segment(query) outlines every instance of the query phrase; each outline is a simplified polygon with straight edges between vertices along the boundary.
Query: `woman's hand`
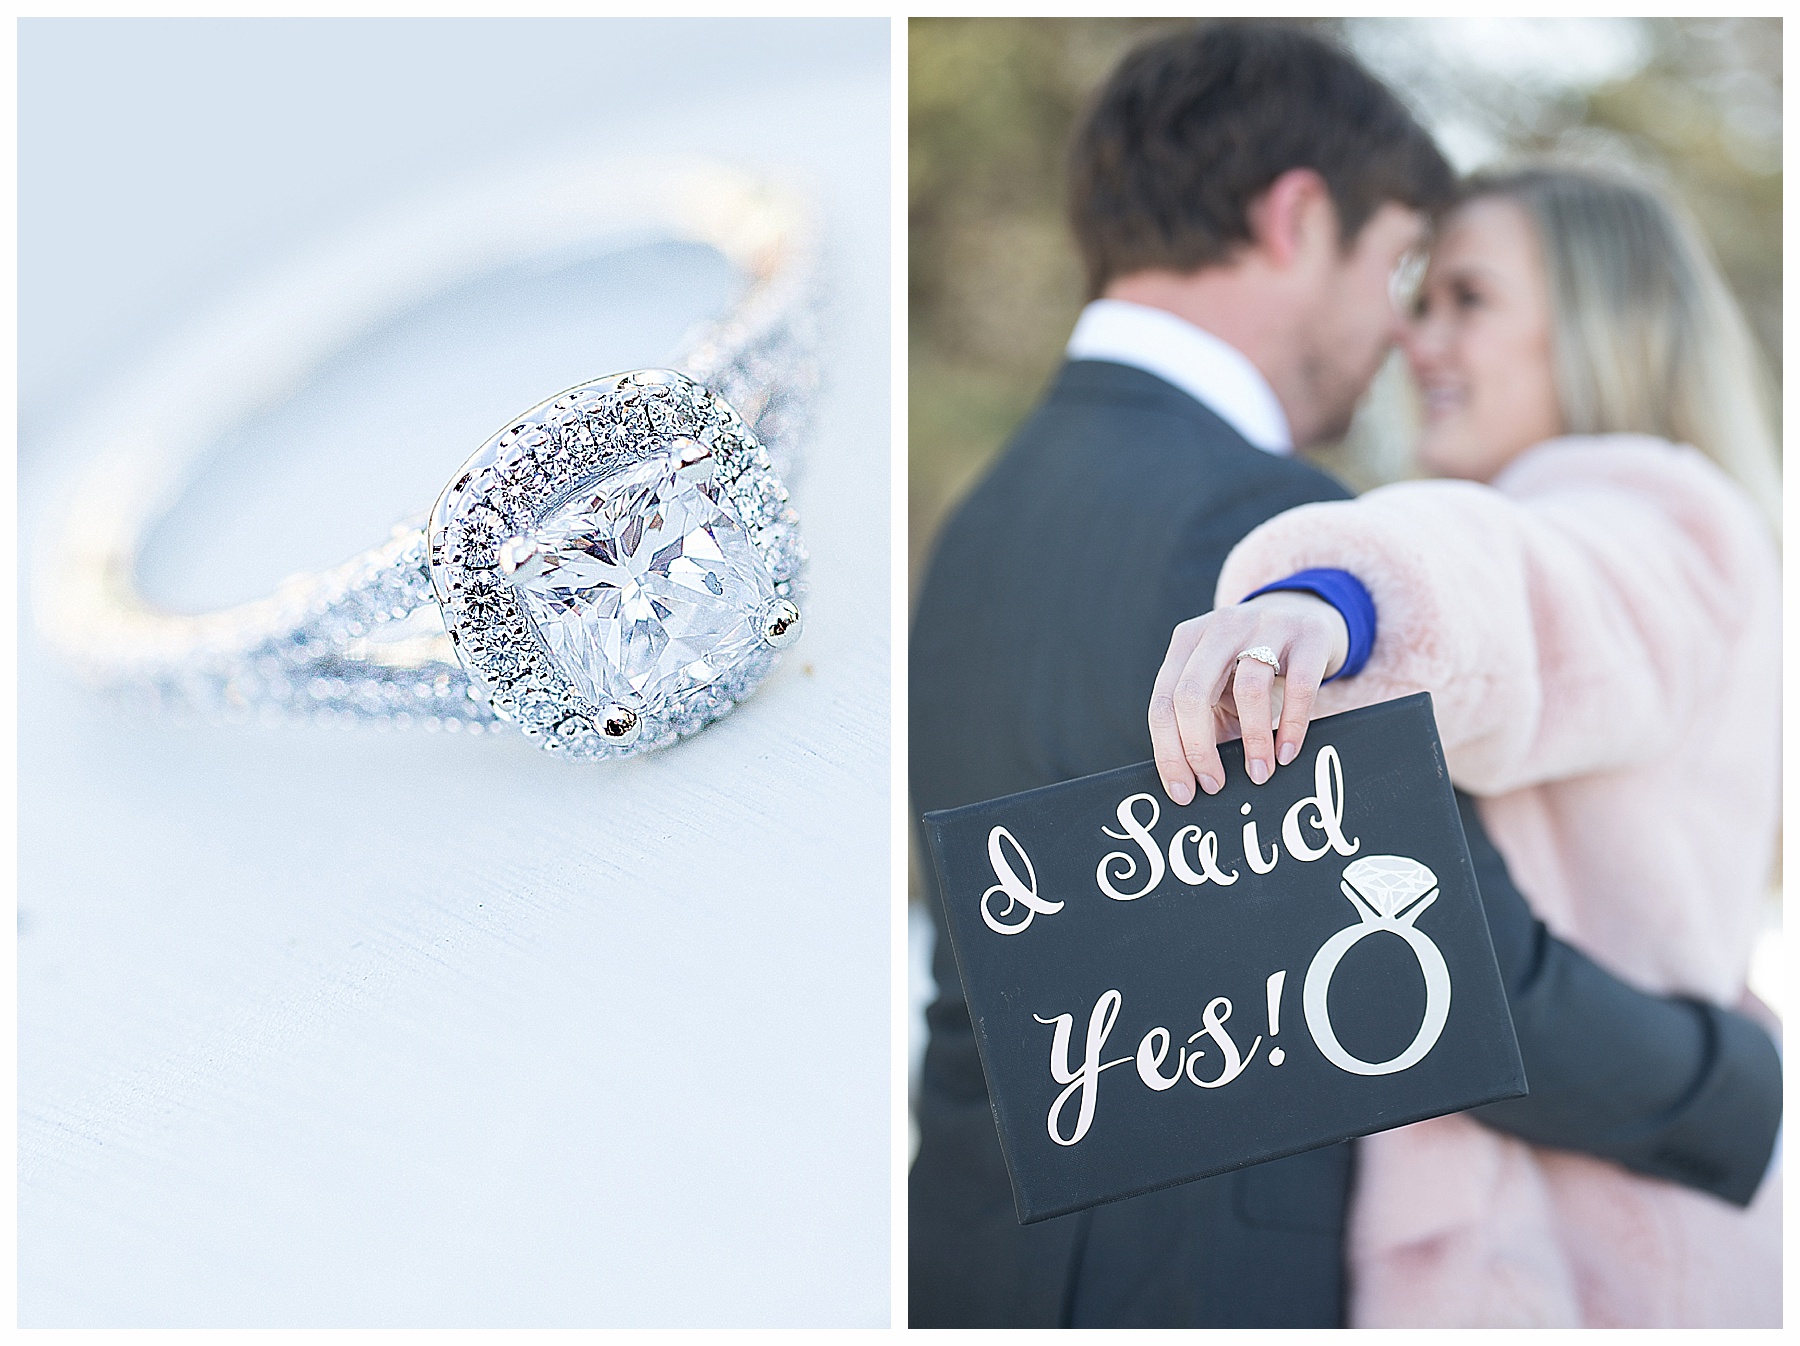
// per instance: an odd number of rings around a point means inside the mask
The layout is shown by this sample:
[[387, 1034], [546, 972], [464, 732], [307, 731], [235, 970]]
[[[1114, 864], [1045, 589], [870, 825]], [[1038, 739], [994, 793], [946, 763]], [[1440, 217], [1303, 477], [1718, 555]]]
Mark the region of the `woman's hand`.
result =
[[[1247, 771], [1258, 786], [1271, 777], [1276, 759], [1287, 765], [1299, 754], [1320, 683], [1345, 663], [1350, 638], [1344, 619], [1330, 603], [1303, 591], [1278, 591], [1188, 620], [1176, 627], [1155, 683], [1149, 709], [1149, 723], [1157, 768], [1170, 799], [1185, 806], [1194, 796], [1195, 778], [1209, 795], [1222, 789], [1225, 775], [1216, 743], [1242, 732]], [[1240, 651], [1266, 645], [1281, 660], [1281, 689], [1274, 669], [1258, 659], [1237, 657]], [[1277, 711], [1280, 715], [1279, 734], [1272, 733]]]

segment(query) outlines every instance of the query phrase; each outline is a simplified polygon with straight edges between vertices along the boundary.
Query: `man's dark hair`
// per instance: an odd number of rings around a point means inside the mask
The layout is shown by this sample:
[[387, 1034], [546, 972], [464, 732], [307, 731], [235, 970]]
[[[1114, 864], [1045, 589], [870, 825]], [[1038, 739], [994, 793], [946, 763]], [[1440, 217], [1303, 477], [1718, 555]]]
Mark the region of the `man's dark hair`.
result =
[[1248, 207], [1281, 173], [1300, 166], [1318, 171], [1330, 190], [1346, 247], [1380, 206], [1391, 201], [1431, 213], [1450, 203], [1456, 176], [1431, 139], [1395, 95], [1335, 44], [1289, 23], [1231, 21], [1210, 23], [1149, 41], [1128, 54], [1102, 88], [1073, 140], [1070, 162], [1071, 218], [1093, 298], [1114, 278], [1150, 268], [1189, 272], [1227, 260], [1236, 246], [1251, 241]]

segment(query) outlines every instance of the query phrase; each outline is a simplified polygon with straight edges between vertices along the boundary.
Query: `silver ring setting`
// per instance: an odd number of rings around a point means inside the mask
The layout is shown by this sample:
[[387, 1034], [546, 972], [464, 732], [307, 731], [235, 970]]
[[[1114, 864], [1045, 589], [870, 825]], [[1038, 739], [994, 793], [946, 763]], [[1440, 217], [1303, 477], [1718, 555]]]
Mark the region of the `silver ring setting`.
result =
[[1237, 654], [1236, 659], [1240, 661], [1247, 658], [1266, 664], [1273, 669], [1276, 676], [1281, 676], [1281, 665], [1279, 657], [1273, 649], [1266, 645], [1259, 645], [1242, 650]]
[[800, 631], [794, 585], [804, 558], [795, 514], [766, 449], [730, 405], [697, 381], [672, 370], [640, 370], [591, 381], [533, 408], [471, 455], [440, 496], [427, 524], [430, 578], [452, 646], [470, 680], [472, 696], [552, 750], [579, 759], [612, 756], [659, 747], [716, 719], [751, 690]]
[[[154, 363], [126, 397], [100, 407], [70, 440], [102, 447], [76, 479], [61, 535], [39, 562], [34, 604], [41, 627], [86, 683], [135, 707], [216, 722], [287, 720], [480, 734], [509, 723], [560, 757], [601, 759], [659, 748], [721, 717], [752, 690], [801, 632], [799, 573], [806, 558], [783, 477], [806, 430], [816, 387], [816, 242], [809, 209], [781, 186], [705, 161], [627, 161], [581, 156], [495, 183], [484, 181], [368, 231], [272, 280]], [[211, 612], [176, 614], [148, 601], [137, 584], [140, 547], [215, 434], [274, 401], [377, 321], [479, 270], [637, 243], [647, 234], [716, 248], [749, 282], [726, 314], [691, 334], [669, 369], [640, 369], [588, 381], [511, 419], [460, 466], [427, 514], [398, 524], [388, 541], [328, 570], [293, 576], [269, 596]], [[561, 188], [548, 196], [520, 190], [548, 174]]]

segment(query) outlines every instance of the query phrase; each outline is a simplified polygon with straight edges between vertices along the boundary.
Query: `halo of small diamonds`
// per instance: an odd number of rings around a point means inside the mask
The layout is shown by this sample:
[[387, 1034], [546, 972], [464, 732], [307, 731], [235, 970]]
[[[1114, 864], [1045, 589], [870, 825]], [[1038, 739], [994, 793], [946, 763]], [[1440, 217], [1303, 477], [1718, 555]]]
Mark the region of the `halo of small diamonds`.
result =
[[[775, 643], [761, 643], [702, 684], [642, 705], [603, 704], [583, 694], [569, 670], [550, 650], [510, 578], [519, 538], [532, 536], [572, 500], [641, 465], [682, 461], [702, 451], [710, 458], [708, 496], [731, 526], [740, 526], [779, 600], [793, 601], [805, 556], [792, 507], [766, 450], [731, 405], [696, 381], [672, 370], [638, 370], [589, 381], [531, 409], [480, 447], [455, 473], [431, 512], [427, 530], [431, 581], [456, 653], [471, 679], [471, 693], [550, 751], [579, 759], [619, 756], [664, 746], [719, 717], [750, 692], [775, 662]], [[635, 722], [624, 731], [621, 711]]]

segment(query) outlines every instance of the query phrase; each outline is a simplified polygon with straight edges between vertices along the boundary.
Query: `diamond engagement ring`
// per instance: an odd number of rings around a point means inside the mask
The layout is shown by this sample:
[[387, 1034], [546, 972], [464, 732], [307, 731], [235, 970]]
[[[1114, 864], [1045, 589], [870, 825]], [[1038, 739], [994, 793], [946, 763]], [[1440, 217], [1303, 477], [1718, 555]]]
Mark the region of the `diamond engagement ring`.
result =
[[[219, 330], [237, 334], [176, 353], [91, 432], [106, 448], [77, 486], [63, 537], [40, 572], [38, 607], [44, 630], [90, 683], [140, 703], [221, 720], [295, 716], [478, 733], [510, 723], [547, 749], [571, 758], [606, 758], [663, 746], [718, 719], [749, 693], [801, 631], [798, 580], [805, 556], [783, 478], [786, 451], [800, 430], [812, 393], [813, 240], [805, 210], [777, 186], [715, 165], [580, 159], [537, 168], [514, 183], [440, 200], [302, 268]], [[331, 570], [290, 579], [268, 598], [197, 616], [158, 611], [139, 595], [138, 556], [146, 533], [174, 502], [190, 465], [231, 424], [294, 386], [299, 376], [387, 314], [435, 292], [450, 278], [583, 248], [605, 252], [653, 239], [698, 240], [720, 250], [748, 279], [733, 310], [689, 341], [671, 367], [612, 374], [561, 392], [511, 419], [456, 468], [427, 516], [398, 525], [390, 540]]]
[[1273, 649], [1265, 645], [1260, 645], [1240, 651], [1236, 656], [1237, 660], [1249, 658], [1268, 665], [1273, 669], [1276, 676], [1281, 676], [1281, 667], [1279, 657]]

